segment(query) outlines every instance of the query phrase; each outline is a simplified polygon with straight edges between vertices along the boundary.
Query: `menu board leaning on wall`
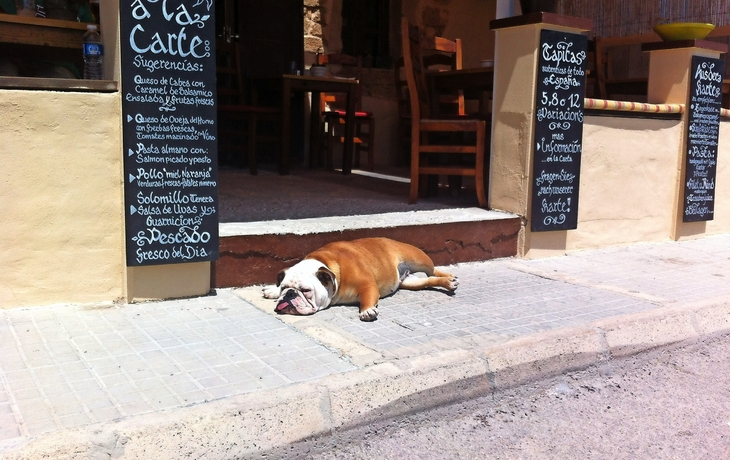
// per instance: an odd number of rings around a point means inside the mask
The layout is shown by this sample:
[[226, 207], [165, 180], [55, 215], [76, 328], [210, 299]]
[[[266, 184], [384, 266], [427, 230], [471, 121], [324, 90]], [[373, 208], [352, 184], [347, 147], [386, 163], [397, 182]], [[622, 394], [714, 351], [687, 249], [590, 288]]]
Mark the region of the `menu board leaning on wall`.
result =
[[684, 193], [683, 222], [691, 222], [712, 220], [714, 216], [715, 186], [718, 147], [720, 112], [722, 97], [723, 76], [725, 65], [723, 60], [693, 55], [692, 61], [688, 111], [686, 171]]
[[124, 156], [127, 265], [132, 266], [207, 261], [218, 259], [218, 196], [216, 122], [215, 22], [213, 0], [122, 0], [120, 10], [121, 22], [123, 118], [123, 148]]
[[549, 231], [575, 229], [577, 225], [579, 181], [581, 159], [584, 111], [585, 80], [587, 64], [587, 37], [583, 35], [542, 29], [538, 64], [535, 121], [535, 145], [533, 167], [531, 231]]

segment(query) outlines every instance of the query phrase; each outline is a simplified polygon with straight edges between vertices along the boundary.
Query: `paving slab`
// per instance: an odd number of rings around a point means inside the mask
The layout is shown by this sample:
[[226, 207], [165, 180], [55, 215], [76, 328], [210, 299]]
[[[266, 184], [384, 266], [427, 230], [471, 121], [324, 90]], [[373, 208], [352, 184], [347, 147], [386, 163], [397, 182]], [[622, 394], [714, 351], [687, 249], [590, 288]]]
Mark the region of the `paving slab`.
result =
[[261, 298], [261, 286], [218, 290], [212, 295], [198, 298], [131, 304], [101, 303], [78, 305], [59, 305], [0, 310], [0, 458], [239, 458], [253, 457], [275, 447], [307, 437], [487, 393], [559, 373], [600, 364], [614, 358], [730, 332], [730, 234], [677, 242], [664, 242], [576, 252], [565, 256], [534, 260], [507, 258], [447, 266], [461, 281], [454, 296], [437, 290], [401, 291], [381, 301], [376, 323], [359, 322], [356, 306], [337, 306], [308, 317], [283, 316], [275, 314], [273, 301]]

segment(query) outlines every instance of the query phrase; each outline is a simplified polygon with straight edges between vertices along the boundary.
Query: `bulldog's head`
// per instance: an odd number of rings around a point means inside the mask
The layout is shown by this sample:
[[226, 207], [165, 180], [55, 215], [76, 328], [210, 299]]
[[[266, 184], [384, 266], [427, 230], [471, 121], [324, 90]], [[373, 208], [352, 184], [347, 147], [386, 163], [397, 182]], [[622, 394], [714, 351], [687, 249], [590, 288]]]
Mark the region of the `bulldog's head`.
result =
[[283, 271], [278, 274], [276, 287], [280, 290], [275, 310], [281, 314], [310, 315], [329, 306], [337, 288], [335, 274], [320, 262], [313, 259], [306, 259]]

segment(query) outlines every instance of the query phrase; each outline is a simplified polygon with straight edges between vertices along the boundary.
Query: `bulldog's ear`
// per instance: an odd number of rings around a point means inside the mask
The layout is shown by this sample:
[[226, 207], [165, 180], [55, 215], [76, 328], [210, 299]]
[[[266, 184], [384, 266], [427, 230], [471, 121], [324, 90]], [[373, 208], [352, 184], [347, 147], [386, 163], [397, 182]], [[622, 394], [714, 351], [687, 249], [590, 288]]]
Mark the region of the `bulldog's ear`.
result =
[[281, 270], [277, 275], [276, 281], [276, 285], [278, 288], [281, 284], [286, 274], [286, 270]]
[[321, 282], [323, 286], [327, 288], [334, 285], [335, 281], [335, 277], [334, 273], [325, 267], [320, 267], [316, 273], [317, 279]]

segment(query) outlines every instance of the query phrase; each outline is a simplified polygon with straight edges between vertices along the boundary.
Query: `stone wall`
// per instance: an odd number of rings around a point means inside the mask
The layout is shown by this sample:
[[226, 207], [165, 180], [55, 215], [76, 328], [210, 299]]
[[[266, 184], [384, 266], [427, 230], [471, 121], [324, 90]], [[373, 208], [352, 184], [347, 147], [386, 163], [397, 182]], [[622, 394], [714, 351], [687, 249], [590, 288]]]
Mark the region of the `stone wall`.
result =
[[304, 51], [308, 54], [324, 53], [323, 38], [323, 29], [326, 25], [323, 12], [326, 7], [327, 0], [304, 0]]

